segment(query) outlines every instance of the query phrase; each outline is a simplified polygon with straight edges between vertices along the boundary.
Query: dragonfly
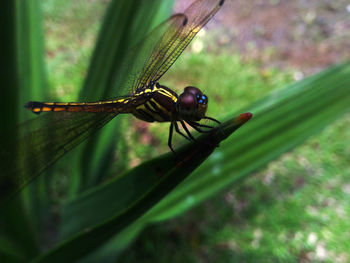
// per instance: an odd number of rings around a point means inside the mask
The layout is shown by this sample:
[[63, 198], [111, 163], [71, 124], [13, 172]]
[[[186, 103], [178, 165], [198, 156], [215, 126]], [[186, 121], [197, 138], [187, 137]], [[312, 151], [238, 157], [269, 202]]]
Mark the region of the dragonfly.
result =
[[[33, 153], [19, 161], [9, 173], [16, 174], [20, 181], [15, 188], [20, 189], [37, 176], [61, 157], [94, 133], [119, 114], [132, 114], [137, 118], [147, 122], [170, 122], [168, 145], [171, 151], [175, 153], [172, 143], [173, 131], [192, 141], [197, 141], [186, 126], [188, 125], [200, 133], [210, 131], [213, 127], [199, 122], [206, 119], [220, 124], [219, 120], [206, 116], [208, 98], [199, 88], [192, 86], [187, 86], [180, 95], [168, 87], [162, 85], [158, 82], [180, 55], [203, 26], [218, 12], [225, 0], [195, 0], [183, 13], [175, 14], [157, 27], [132, 50], [127, 60], [132, 57], [142, 61], [140, 66], [133, 68], [124, 67], [116, 77], [117, 81], [124, 74], [129, 74], [131, 81], [126, 82], [126, 88], [130, 90], [128, 94], [111, 99], [92, 102], [45, 102], [29, 101], [24, 107], [36, 114], [43, 114], [23, 125], [21, 125], [31, 132], [24, 132], [22, 140], [31, 142], [20, 144], [18, 152], [28, 152]], [[136, 57], [142, 52], [142, 56]]]

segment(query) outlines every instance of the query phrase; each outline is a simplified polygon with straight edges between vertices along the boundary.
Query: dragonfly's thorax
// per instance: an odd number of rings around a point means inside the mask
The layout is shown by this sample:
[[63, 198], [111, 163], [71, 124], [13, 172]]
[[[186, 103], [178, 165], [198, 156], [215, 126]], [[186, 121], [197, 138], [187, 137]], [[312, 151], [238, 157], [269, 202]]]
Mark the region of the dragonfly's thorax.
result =
[[134, 116], [142, 120], [150, 122], [158, 121], [159, 122], [168, 122], [185, 120], [186, 121], [199, 121], [204, 117], [207, 109], [208, 99], [198, 88], [190, 86], [185, 88], [183, 92], [179, 97], [174, 91], [167, 87], [156, 83], [143, 90], [140, 94], [135, 94], [135, 96], [148, 96], [149, 98], [146, 102], [136, 107], [133, 112]]
[[156, 83], [143, 90], [141, 94], [134, 94], [137, 96], [148, 96], [149, 98], [146, 102], [136, 107], [133, 112], [133, 115], [138, 118], [145, 121], [150, 122], [158, 121], [159, 122], [167, 122], [177, 120], [176, 104], [178, 100], [178, 95], [172, 90], [165, 86]]
[[205, 115], [207, 109], [208, 101], [207, 96], [202, 93], [200, 89], [192, 86], [189, 86], [184, 89], [184, 92], [180, 95], [176, 104], [176, 109], [180, 118], [187, 121], [198, 121], [202, 119]]

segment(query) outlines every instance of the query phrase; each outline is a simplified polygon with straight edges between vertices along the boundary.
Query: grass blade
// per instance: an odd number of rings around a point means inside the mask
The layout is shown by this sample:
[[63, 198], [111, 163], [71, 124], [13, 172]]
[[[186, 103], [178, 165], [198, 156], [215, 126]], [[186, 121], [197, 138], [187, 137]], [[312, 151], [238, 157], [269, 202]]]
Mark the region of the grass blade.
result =
[[[172, 190], [177, 185], [181, 182], [208, 157], [222, 140], [224, 140], [237, 129], [251, 118], [251, 114], [245, 113], [222, 124], [211, 132], [203, 135], [198, 139], [198, 143], [190, 143], [178, 150], [178, 158], [174, 158], [173, 154], [169, 153], [161, 156], [148, 162], [144, 163], [128, 172], [124, 177], [129, 177], [131, 181], [134, 181], [142, 176], [149, 180], [149, 183], [145, 188], [143, 184], [134, 185], [141, 189], [134, 189], [134, 193], [125, 205], [118, 210], [114, 210], [113, 216], [110, 210], [102, 208], [110, 205], [111, 191], [104, 189], [111, 187], [115, 189], [113, 199], [118, 200], [120, 192], [116, 191], [120, 186], [117, 181], [113, 184], [108, 184], [87, 196], [90, 201], [78, 202], [78, 207], [74, 207], [77, 211], [95, 211], [91, 216], [95, 217], [95, 225], [90, 225], [89, 231], [82, 230], [74, 236], [51, 250], [44, 255], [35, 260], [35, 262], [61, 262], [63, 259], [72, 261], [84, 256], [101, 245], [129, 225], [138, 218]], [[97, 224], [103, 219], [98, 215], [96, 220], [95, 215], [102, 213], [105, 217], [104, 222]], [[97, 195], [102, 195], [98, 204], [93, 203]], [[79, 207], [79, 205], [92, 204], [97, 205], [93, 207]], [[124, 179], [122, 187], [127, 187]]]

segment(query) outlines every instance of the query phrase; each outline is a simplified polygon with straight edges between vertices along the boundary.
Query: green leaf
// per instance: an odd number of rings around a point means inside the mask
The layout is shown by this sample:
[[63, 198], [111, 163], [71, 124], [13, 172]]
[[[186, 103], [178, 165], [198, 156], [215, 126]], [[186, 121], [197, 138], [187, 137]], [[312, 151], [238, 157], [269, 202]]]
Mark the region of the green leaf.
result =
[[[6, 79], [0, 79], [4, 88], [2, 95], [3, 102], [1, 106], [1, 120], [5, 123], [1, 125], [0, 144], [0, 170], [4, 171], [16, 163], [17, 156], [9, 153], [15, 144], [16, 131], [11, 130], [21, 120], [25, 119], [26, 113], [22, 106], [27, 99], [34, 94], [44, 94], [44, 89], [46, 86], [46, 79], [44, 59], [43, 41], [40, 6], [38, 0], [28, 1], [6, 1], [1, 4], [1, 19], [6, 22], [1, 24], [1, 31], [6, 32], [2, 37], [4, 46], [0, 49], [4, 54], [1, 59], [7, 66], [2, 68], [1, 73]], [[28, 214], [26, 210], [29, 202], [23, 204], [19, 197], [12, 202], [10, 207], [1, 207], [0, 214], [0, 229], [3, 243], [7, 241], [14, 250], [19, 250], [21, 259], [28, 257], [32, 257], [38, 253], [38, 248], [35, 240], [36, 236], [30, 221], [37, 216], [38, 212], [41, 208], [37, 210], [33, 209]], [[0, 179], [0, 196], [6, 198], [20, 178], [2, 176]], [[5, 259], [10, 260], [9, 256], [2, 255]], [[2, 108], [4, 105], [6, 109]]]
[[24, 104], [29, 100], [42, 100], [46, 97], [48, 92], [45, 59], [45, 54], [43, 30], [43, 20], [40, 3], [40, 0], [29, 1], [19, 0], [17, 6], [17, 26], [16, 30], [17, 40], [17, 45], [18, 63], [19, 69], [21, 90], [20, 94], [21, 116], [32, 117], [34, 116], [28, 111], [23, 109]]
[[[203, 135], [198, 138], [198, 143], [190, 143], [179, 149], [175, 158], [172, 152], [165, 154], [157, 158], [139, 165], [123, 176], [117, 179], [113, 182], [101, 187], [83, 198], [82, 201], [78, 201], [70, 209], [80, 214], [75, 214], [81, 218], [91, 217], [93, 218], [81, 223], [85, 229], [79, 229], [82, 226], [75, 226], [80, 232], [71, 238], [50, 250], [44, 255], [36, 259], [35, 262], [60, 262], [63, 260], [75, 260], [87, 254], [101, 245], [133, 222], [165, 196], [176, 186], [181, 182], [211, 154], [220, 142], [224, 140], [238, 128], [251, 118], [251, 113], [241, 114], [241, 115], [226, 122], [210, 132]], [[124, 198], [124, 202], [119, 203], [111, 209], [111, 205], [110, 200], [118, 200]], [[67, 221], [75, 216], [68, 213], [65, 218]], [[129, 189], [129, 196], [125, 197], [126, 192], [120, 189]], [[98, 224], [88, 226], [93, 221]], [[98, 198], [99, 203], [95, 203], [96, 198]], [[100, 218], [102, 213], [106, 218]], [[88, 214], [82, 215], [83, 212]]]

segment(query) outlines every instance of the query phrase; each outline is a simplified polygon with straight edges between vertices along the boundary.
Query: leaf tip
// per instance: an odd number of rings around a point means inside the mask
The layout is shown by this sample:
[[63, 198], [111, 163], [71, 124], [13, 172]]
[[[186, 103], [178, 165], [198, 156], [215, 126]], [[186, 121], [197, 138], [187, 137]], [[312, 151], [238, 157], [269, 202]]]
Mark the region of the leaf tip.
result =
[[253, 114], [249, 112], [245, 113], [243, 113], [238, 116], [236, 120], [237, 120], [238, 123], [242, 125], [243, 124], [252, 118]]

